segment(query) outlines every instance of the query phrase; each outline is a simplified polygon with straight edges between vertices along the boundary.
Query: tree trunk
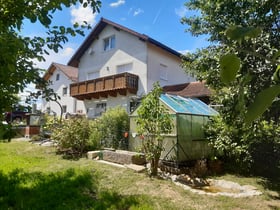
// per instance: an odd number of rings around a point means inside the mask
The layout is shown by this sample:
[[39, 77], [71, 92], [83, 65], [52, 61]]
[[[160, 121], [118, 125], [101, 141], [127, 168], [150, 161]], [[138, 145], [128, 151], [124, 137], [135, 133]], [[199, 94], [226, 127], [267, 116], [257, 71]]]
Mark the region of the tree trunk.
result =
[[153, 176], [157, 176], [158, 168], [159, 158], [155, 157], [157, 158], [153, 158], [151, 161], [151, 174], [149, 175]]

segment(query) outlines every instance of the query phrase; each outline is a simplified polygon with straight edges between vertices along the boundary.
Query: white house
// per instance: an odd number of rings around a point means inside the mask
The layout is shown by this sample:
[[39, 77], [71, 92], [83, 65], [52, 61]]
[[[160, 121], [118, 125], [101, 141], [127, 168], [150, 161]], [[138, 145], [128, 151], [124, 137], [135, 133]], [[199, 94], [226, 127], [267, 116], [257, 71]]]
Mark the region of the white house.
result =
[[43, 98], [42, 105], [42, 111], [45, 112], [55, 114], [59, 116], [61, 113], [61, 107], [63, 113], [78, 113], [85, 114], [85, 110], [84, 103], [70, 96], [70, 84], [78, 81], [78, 70], [77, 68], [56, 63], [52, 63], [46, 72], [43, 77], [46, 81], [50, 81], [49, 87], [53, 89], [54, 91], [60, 98], [58, 101], [59, 103], [52, 101], [47, 101]]
[[[162, 86], [173, 85], [195, 81], [195, 79], [185, 73], [181, 66], [181, 54], [178, 52], [155, 40], [146, 35], [139, 33], [106, 19], [102, 18], [69, 61], [67, 65], [78, 70], [78, 82], [74, 81], [70, 86], [70, 95], [76, 99], [83, 101], [88, 118], [92, 118], [98, 116], [107, 109], [118, 105], [123, 107], [129, 112], [136, 100], [149, 92], [152, 88], [154, 82], [159, 81]], [[56, 73], [50, 76], [51, 80], [55, 80], [57, 74], [63, 74], [68, 82], [71, 82], [61, 69], [56, 67], [50, 67], [59, 69]], [[67, 111], [76, 112], [78, 105], [68, 105], [66, 102], [62, 104], [67, 104]], [[63, 91], [63, 85], [68, 87], [66, 83], [61, 83], [60, 87], [54, 84], [56, 90]], [[74, 104], [78, 101], [73, 100]]]

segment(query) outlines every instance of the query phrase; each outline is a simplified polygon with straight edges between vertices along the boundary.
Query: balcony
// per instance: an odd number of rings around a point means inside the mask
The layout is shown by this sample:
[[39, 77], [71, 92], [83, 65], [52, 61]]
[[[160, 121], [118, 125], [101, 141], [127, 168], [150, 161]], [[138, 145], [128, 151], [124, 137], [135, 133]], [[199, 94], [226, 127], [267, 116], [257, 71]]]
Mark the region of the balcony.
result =
[[105, 97], [106, 98], [109, 96], [116, 97], [118, 93], [121, 95], [126, 95], [129, 93], [136, 94], [138, 90], [138, 76], [130, 73], [124, 72], [126, 73], [122, 73], [114, 75], [99, 78], [80, 82], [71, 84], [70, 87], [70, 95], [75, 98], [79, 100], [83, 100], [87, 99], [89, 100], [93, 98], [97, 99], [101, 97]]

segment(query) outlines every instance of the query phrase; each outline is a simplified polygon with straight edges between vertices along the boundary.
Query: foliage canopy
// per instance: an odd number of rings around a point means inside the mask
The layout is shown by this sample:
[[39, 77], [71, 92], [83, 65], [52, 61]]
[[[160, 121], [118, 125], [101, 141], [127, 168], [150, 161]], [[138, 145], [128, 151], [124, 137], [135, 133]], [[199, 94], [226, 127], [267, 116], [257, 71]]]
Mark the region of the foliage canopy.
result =
[[[207, 84], [213, 89], [214, 94], [213, 103], [222, 105], [219, 110], [220, 114], [219, 119], [214, 119], [210, 127], [210, 138], [216, 148], [222, 149], [229, 158], [240, 160], [244, 157], [248, 157], [247, 163], [253, 163], [253, 150], [252, 145], [260, 144], [268, 141], [274, 144], [279, 144], [279, 139], [277, 136], [275, 128], [279, 127], [279, 118], [280, 114], [279, 109], [280, 102], [279, 97], [280, 92], [278, 75], [280, 62], [280, 3], [276, 0], [257, 1], [251, 0], [237, 1], [239, 0], [221, 1], [199, 0], [190, 0], [185, 4], [188, 9], [199, 11], [200, 14], [183, 18], [181, 22], [189, 26], [186, 30], [197, 36], [204, 34], [208, 35], [211, 45], [194, 53], [187, 56], [188, 60], [183, 61], [186, 71], [194, 73], [199, 80], [206, 80]], [[279, 164], [279, 159], [275, 158], [272, 162]], [[262, 133], [256, 132], [257, 128], [263, 131]], [[274, 131], [276, 135], [269, 135]]]
[[[72, 27], [58, 26], [53, 23], [53, 14], [58, 11], [76, 4], [80, 2], [86, 7], [89, 6], [93, 8], [93, 12], [98, 12], [102, 2], [98, 0], [91, 1], [91, 0], [80, 1], [74, 0], [57, 0], [47, 1], [37, 0], [33, 1], [19, 0], [0, 0], [0, 51], [1, 55], [0, 60], [1, 65], [0, 68], [0, 113], [10, 109], [11, 105], [14, 104], [15, 100], [14, 94], [17, 94], [25, 88], [27, 84], [32, 83], [44, 85], [44, 81], [40, 77], [40, 73], [42, 69], [38, 69], [35, 65], [34, 61], [44, 61], [44, 55], [49, 54], [50, 51], [58, 52], [64, 43], [68, 41], [68, 35], [75, 36], [78, 34], [83, 35], [83, 30], [91, 26], [86, 23], [80, 27], [76, 22]], [[29, 21], [32, 23], [40, 23], [46, 30], [46, 37], [37, 36], [31, 37], [25, 36], [21, 34], [25, 21]]]

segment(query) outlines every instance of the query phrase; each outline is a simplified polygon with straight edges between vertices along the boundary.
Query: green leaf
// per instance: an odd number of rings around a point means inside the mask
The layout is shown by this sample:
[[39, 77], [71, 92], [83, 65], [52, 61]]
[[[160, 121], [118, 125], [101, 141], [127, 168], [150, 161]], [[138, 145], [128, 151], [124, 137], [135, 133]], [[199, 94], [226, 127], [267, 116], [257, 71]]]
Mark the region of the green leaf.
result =
[[278, 96], [280, 93], [280, 85], [274, 85], [276, 86], [272, 86], [261, 91], [256, 97], [254, 101], [248, 108], [248, 110], [246, 114], [245, 115], [245, 121], [246, 123], [250, 123], [252, 122], [264, 113], [267, 108], [271, 105], [276, 96]]
[[230, 26], [226, 31], [226, 36], [233, 40], [238, 41], [244, 40], [246, 38], [255, 38], [259, 36], [261, 32], [261, 28], [257, 27], [244, 27], [233, 25], [235, 26]]
[[276, 81], [280, 81], [280, 65], [278, 65], [273, 75], [273, 80]]
[[65, 27], [64, 26], [60, 26], [60, 28], [61, 34], [65, 34]]
[[240, 68], [241, 61], [240, 60], [235, 54], [226, 54], [221, 57], [219, 62], [220, 64], [221, 71], [220, 74], [222, 82], [223, 82], [226, 84], [228, 84], [235, 79], [237, 73]]

